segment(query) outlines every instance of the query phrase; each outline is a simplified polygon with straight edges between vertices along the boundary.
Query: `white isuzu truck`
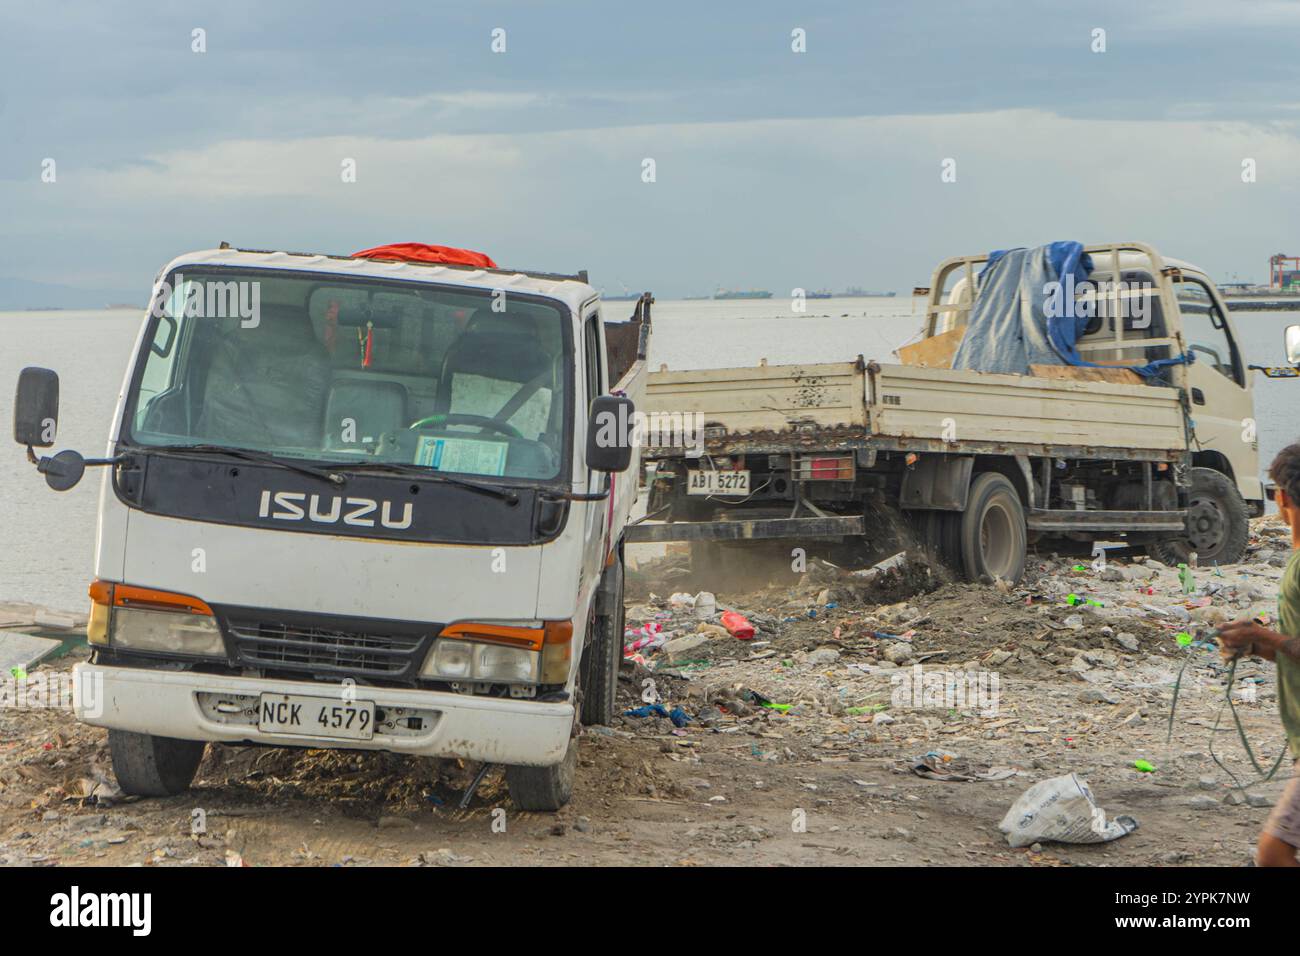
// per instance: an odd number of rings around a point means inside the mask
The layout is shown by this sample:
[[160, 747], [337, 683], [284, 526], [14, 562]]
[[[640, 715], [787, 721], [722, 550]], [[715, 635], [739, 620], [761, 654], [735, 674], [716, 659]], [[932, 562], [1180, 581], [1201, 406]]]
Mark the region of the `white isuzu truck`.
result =
[[117, 405], [105, 458], [88, 461], [73, 450], [38, 459], [33, 449], [52, 446], [57, 425], [58, 377], [52, 370], [28, 368], [19, 376], [14, 435], [54, 489], [74, 486], [87, 466], [103, 466], [87, 662], [78, 666], [77, 681], [95, 681], [97, 707], [80, 718], [108, 729], [115, 772], [126, 793], [167, 796], [189, 787], [208, 741], [317, 748], [356, 748], [503, 764], [512, 798], [523, 810], [557, 809], [572, 793], [580, 725], [610, 721], [622, 649], [622, 532], [638, 490], [631, 423], [642, 384], [652, 297], [642, 296], [628, 322], [603, 322], [599, 297], [586, 278], [453, 264], [230, 249], [224, 246], [175, 258], [160, 274]]

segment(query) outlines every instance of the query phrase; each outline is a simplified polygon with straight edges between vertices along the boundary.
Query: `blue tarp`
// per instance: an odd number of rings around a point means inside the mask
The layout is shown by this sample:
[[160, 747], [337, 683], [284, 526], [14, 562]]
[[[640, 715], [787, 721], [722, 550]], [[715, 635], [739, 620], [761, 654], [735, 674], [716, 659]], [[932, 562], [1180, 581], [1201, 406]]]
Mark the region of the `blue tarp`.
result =
[[[1083, 359], [1076, 347], [1091, 317], [1074, 313], [1074, 308], [1048, 310], [1049, 301], [1074, 303], [1070, 290], [1087, 280], [1094, 267], [1090, 256], [1084, 252], [1081, 242], [1059, 241], [1031, 249], [1021, 248], [994, 251], [979, 276], [966, 332], [953, 360], [953, 368], [990, 372], [1029, 374], [1031, 364], [1047, 364], [1106, 367]], [[1192, 361], [1189, 355], [1128, 368], [1145, 377], [1157, 377], [1166, 366]], [[1053, 293], [1053, 285], [1063, 284], [1066, 294]]]

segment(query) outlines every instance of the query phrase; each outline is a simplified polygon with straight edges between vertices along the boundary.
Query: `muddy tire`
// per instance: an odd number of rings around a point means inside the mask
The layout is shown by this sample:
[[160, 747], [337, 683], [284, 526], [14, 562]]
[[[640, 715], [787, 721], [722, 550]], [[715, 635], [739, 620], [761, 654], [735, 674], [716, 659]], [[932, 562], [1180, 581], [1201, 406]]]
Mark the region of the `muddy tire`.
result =
[[565, 806], [571, 798], [575, 782], [577, 765], [578, 740], [571, 737], [564, 759], [558, 764], [548, 767], [508, 766], [505, 772], [507, 785], [512, 800], [519, 809], [525, 811], [553, 812]]
[[621, 560], [616, 560], [604, 573], [616, 576], [608, 614], [597, 614], [594, 619], [592, 639], [583, 650], [579, 676], [581, 694], [580, 719], [584, 725], [608, 725], [613, 721], [619, 669], [622, 659], [624, 624], [624, 568]]
[[915, 538], [931, 561], [940, 563], [960, 574], [964, 574], [964, 568], [961, 547], [961, 513], [933, 510], [912, 513]]
[[975, 582], [1000, 578], [1012, 584], [1018, 583], [1024, 571], [1027, 548], [1027, 530], [1023, 507], [1015, 488], [1009, 479], [1000, 473], [987, 472], [977, 476], [971, 484], [966, 510], [962, 513], [960, 523], [960, 547], [963, 572], [968, 579]]
[[172, 796], [185, 792], [192, 782], [207, 745], [203, 742], [181, 740], [120, 730], [110, 729], [108, 736], [114, 773], [123, 792], [130, 795], [146, 797], [161, 797]]
[[1193, 468], [1191, 472], [1191, 487], [1188, 511], [1186, 537], [1165, 539], [1148, 545], [1148, 554], [1165, 564], [1172, 566], [1187, 562], [1194, 551], [1199, 565], [1230, 564], [1240, 561], [1245, 552], [1249, 537], [1249, 511], [1234, 482], [1221, 472], [1207, 468]]

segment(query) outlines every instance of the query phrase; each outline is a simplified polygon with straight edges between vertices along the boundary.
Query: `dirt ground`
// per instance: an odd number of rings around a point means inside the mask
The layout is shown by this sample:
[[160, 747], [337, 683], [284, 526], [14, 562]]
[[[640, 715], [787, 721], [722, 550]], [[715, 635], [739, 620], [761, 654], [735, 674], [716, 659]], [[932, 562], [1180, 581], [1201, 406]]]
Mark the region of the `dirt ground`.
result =
[[[951, 583], [918, 563], [871, 579], [817, 561], [789, 581], [715, 595], [718, 609], [739, 609], [758, 629], [749, 642], [704, 627], [684, 595], [704, 586], [677, 553], [646, 562], [628, 581], [628, 628], [657, 621], [676, 642], [625, 664], [619, 713], [655, 699], [691, 718], [682, 728], [662, 717], [619, 716], [613, 725], [584, 732], [574, 801], [558, 814], [516, 812], [499, 769], [490, 770], [466, 810], [458, 802], [478, 766], [350, 752], [211, 747], [190, 794], [166, 800], [130, 800], [115, 790], [103, 731], [78, 724], [62, 709], [0, 708], [0, 865], [917, 865], [1244, 865], [1260, 827], [1290, 771], [1288, 761], [1273, 781], [1237, 790], [1212, 754], [1245, 784], [1255, 777], [1229, 716], [1222, 715], [1226, 667], [1204, 642], [1217, 621], [1274, 610], [1277, 575], [1290, 543], [1276, 521], [1256, 521], [1246, 564], [1194, 571], [1196, 591], [1188, 593], [1174, 570], [1135, 558], [1113, 560], [1102, 570], [1084, 559], [1038, 554], [1019, 588]], [[1087, 782], [1106, 814], [1135, 817], [1139, 829], [1113, 842], [1089, 845], [1049, 843], [1013, 850], [997, 826], [1017, 797], [1038, 781], [1070, 772]], [[1271, 764], [1282, 747], [1271, 664], [1246, 660], [1237, 669], [1234, 691], [1247, 736], [1260, 759]], [[955, 699], [932, 681], [954, 674], [978, 675], [983, 695]], [[972, 777], [961, 781], [922, 778], [911, 767], [929, 753], [931, 767]], [[1170, 744], [1166, 740], [1174, 681], [1187, 661]], [[925, 692], [908, 692], [920, 664]], [[76, 653], [49, 668], [67, 671]]]

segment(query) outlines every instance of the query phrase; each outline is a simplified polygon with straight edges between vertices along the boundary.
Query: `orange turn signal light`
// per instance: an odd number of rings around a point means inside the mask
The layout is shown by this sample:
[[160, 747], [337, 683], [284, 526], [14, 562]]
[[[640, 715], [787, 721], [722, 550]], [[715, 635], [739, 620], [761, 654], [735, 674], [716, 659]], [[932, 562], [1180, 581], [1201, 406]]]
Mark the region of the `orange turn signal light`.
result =
[[89, 586], [89, 595], [93, 604], [111, 607], [135, 608], [213, 616], [213, 611], [206, 603], [192, 596], [172, 592], [96, 580]]
[[542, 627], [532, 627], [472, 622], [459, 622], [451, 624], [442, 630], [439, 637], [474, 640], [526, 648], [535, 651], [541, 650], [544, 644], [562, 644], [572, 641], [573, 627], [571, 621], [545, 621]]

